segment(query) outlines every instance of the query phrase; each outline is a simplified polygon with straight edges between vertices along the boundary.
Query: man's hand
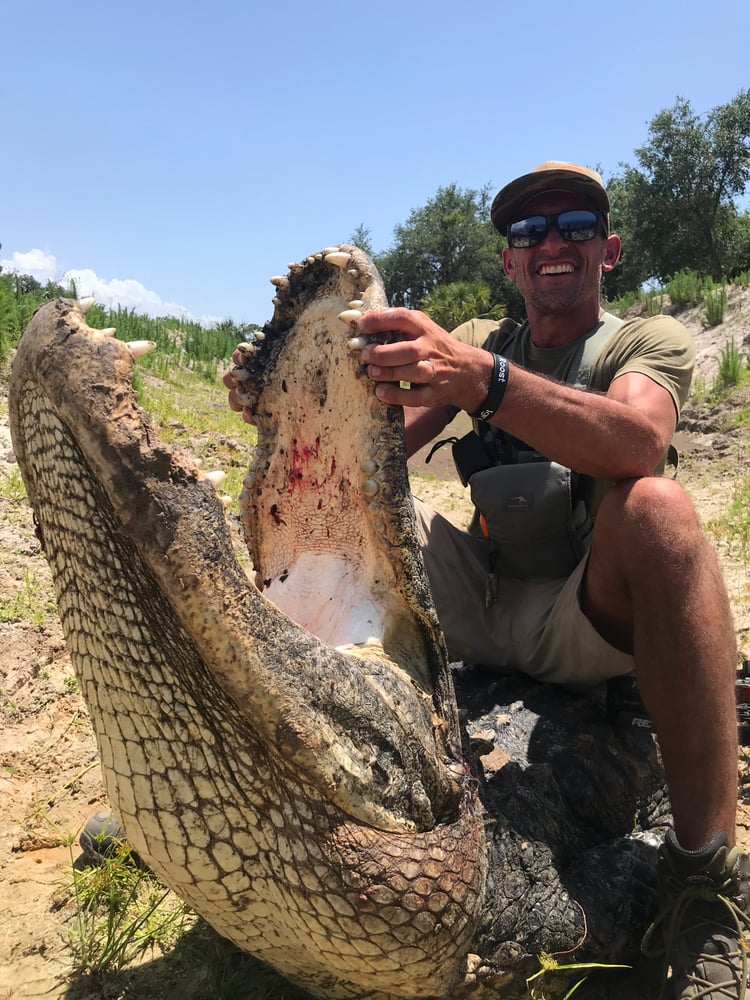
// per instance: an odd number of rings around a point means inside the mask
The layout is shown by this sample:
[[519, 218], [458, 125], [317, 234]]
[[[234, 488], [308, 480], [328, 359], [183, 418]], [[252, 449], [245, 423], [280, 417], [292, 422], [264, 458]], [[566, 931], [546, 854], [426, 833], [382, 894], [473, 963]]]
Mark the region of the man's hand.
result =
[[[493, 368], [492, 356], [486, 351], [461, 343], [422, 312], [401, 308], [368, 312], [357, 321], [358, 332], [363, 335], [397, 331], [403, 339], [391, 344], [373, 344], [363, 348], [361, 358], [367, 369], [368, 377], [377, 383], [375, 391], [378, 398], [387, 403], [412, 407], [436, 407], [453, 405], [471, 412], [482, 404], [486, 396]], [[400, 388], [399, 382], [410, 382], [411, 389]]]

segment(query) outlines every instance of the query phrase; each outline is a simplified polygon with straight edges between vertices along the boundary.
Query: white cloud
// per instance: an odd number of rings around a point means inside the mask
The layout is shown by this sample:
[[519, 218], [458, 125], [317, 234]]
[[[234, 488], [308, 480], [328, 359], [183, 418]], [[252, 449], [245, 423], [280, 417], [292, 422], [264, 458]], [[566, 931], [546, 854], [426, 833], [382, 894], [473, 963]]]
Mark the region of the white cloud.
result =
[[[72, 279], [80, 297], [93, 296], [99, 305], [114, 309], [121, 307], [151, 316], [174, 316], [181, 319], [194, 319], [188, 309], [177, 303], [165, 301], [157, 294], [135, 279], [106, 279], [99, 276], [91, 269], [70, 269], [60, 276], [55, 255], [36, 248], [25, 253], [15, 252], [7, 259], [0, 260], [0, 265], [4, 271], [30, 275], [42, 283], [52, 280], [66, 287]], [[207, 316], [196, 320], [203, 325], [209, 325], [218, 321], [221, 317]]]
[[30, 275], [42, 283], [56, 279], [57, 273], [57, 262], [55, 256], [37, 248], [25, 253], [14, 252], [9, 259], [0, 260], [0, 265], [4, 271]]

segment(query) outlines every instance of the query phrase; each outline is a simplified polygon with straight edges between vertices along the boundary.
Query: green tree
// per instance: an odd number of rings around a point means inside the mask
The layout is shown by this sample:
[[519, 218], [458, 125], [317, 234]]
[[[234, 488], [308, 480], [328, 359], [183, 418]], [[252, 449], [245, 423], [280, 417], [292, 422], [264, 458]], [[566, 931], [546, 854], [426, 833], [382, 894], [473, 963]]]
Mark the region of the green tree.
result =
[[488, 284], [483, 281], [461, 281], [438, 286], [432, 289], [422, 302], [422, 309], [437, 323], [445, 329], [451, 330], [468, 320], [475, 317], [498, 319], [505, 315], [505, 307], [501, 305], [491, 306], [491, 292]]
[[504, 286], [500, 251], [503, 241], [492, 226], [488, 216], [492, 190], [487, 186], [478, 191], [470, 189], [462, 190], [455, 183], [437, 190], [437, 194], [422, 207], [412, 211], [406, 223], [395, 227], [393, 247], [375, 259], [384, 281], [389, 300], [393, 304], [419, 308], [429, 293], [438, 286], [459, 282], [485, 281], [495, 302], [499, 300]]
[[626, 167], [624, 175], [614, 185], [616, 209], [613, 220], [627, 240], [620, 283], [641, 281], [648, 276], [664, 282], [677, 271], [687, 268], [718, 279], [741, 268], [737, 255], [743, 253], [745, 226], [735, 201], [745, 190], [750, 179], [750, 88], [702, 117], [693, 111], [689, 101], [679, 97], [673, 107], [659, 112], [649, 124], [649, 141], [635, 151], [639, 167]]
[[359, 224], [356, 228], [348, 240], [349, 244], [357, 247], [365, 252], [371, 259], [374, 255], [371, 239], [371, 230], [363, 224]]

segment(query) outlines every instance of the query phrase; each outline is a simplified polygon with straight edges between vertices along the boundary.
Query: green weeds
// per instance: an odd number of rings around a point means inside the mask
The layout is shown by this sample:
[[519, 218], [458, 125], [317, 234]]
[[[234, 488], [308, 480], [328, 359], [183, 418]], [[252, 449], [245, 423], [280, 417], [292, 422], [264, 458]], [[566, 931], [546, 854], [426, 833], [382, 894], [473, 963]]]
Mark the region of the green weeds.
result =
[[706, 309], [706, 315], [703, 322], [704, 327], [708, 328], [716, 326], [723, 322], [727, 304], [727, 289], [724, 284], [715, 289], [708, 289], [705, 291], [704, 298]]
[[51, 586], [41, 581], [33, 571], [25, 566], [20, 587], [15, 593], [3, 593], [0, 597], [0, 621], [8, 622], [13, 621], [29, 621], [35, 624], [41, 624], [50, 616], [54, 614], [56, 606]]
[[67, 889], [75, 898], [76, 911], [69, 939], [73, 956], [72, 975], [88, 975], [121, 970], [149, 951], [169, 952], [184, 932], [190, 917], [184, 904], [152, 875], [135, 864], [127, 844], [123, 843], [110, 857], [104, 858], [101, 864], [81, 869], [71, 868]]
[[746, 564], [750, 555], [750, 473], [745, 473], [738, 478], [733, 491], [733, 496], [727, 511], [721, 516], [710, 521], [707, 526], [709, 532], [719, 541], [723, 542], [726, 546], [730, 555], [738, 555]]

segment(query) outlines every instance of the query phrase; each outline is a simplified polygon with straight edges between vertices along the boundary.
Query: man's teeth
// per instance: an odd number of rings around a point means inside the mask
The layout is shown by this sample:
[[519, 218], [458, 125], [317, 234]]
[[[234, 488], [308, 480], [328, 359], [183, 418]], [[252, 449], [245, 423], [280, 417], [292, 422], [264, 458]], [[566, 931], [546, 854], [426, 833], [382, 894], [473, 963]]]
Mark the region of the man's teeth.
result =
[[574, 269], [572, 265], [568, 264], [559, 264], [555, 265], [551, 264], [544, 264], [539, 269], [539, 273], [542, 275], [553, 274], [572, 273]]

